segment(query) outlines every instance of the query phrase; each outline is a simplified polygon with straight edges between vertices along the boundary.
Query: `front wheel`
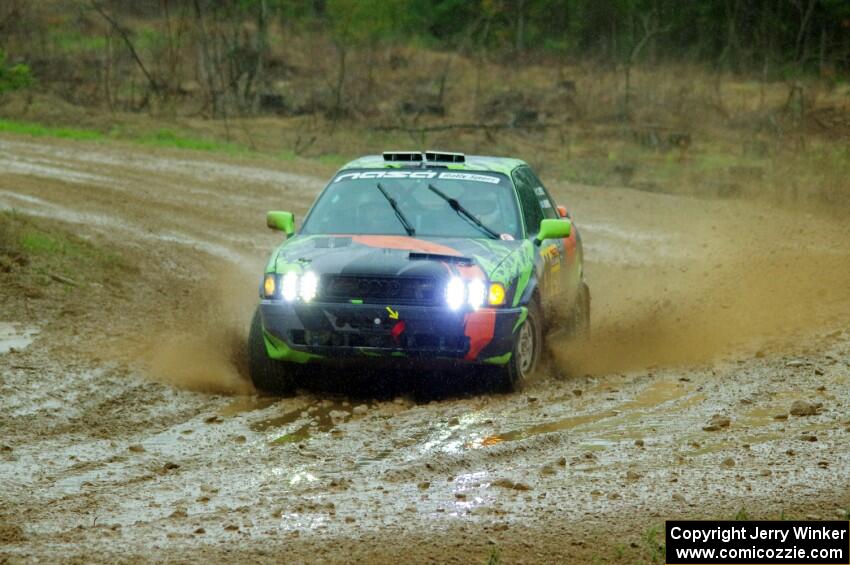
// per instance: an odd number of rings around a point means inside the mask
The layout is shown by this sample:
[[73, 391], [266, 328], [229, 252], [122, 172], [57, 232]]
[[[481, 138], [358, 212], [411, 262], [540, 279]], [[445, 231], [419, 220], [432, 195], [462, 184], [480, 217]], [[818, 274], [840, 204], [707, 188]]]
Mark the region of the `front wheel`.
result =
[[279, 394], [291, 394], [295, 388], [293, 368], [284, 363], [271, 359], [267, 352], [264, 339], [260, 311], [258, 307], [254, 314], [250, 328], [248, 353], [249, 359], [249, 373], [254, 386], [259, 390]]
[[528, 314], [526, 319], [517, 331], [514, 337], [514, 343], [511, 358], [502, 370], [502, 379], [504, 387], [509, 391], [519, 390], [529, 379], [536, 369], [540, 360], [543, 344], [542, 320], [539, 307], [535, 301], [528, 305]]

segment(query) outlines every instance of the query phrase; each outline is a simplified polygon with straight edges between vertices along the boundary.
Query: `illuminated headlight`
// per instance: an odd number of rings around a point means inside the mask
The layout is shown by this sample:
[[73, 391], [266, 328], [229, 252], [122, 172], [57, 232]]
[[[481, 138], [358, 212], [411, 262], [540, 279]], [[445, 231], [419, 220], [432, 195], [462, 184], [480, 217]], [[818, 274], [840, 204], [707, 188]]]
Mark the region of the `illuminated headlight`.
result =
[[298, 285], [298, 277], [296, 273], [291, 271], [284, 275], [281, 285], [281, 294], [284, 299], [289, 302], [294, 301], [297, 295]]
[[457, 310], [463, 306], [466, 296], [466, 286], [461, 278], [457, 277], [452, 277], [449, 281], [446, 290], [446, 300], [450, 309]]
[[318, 278], [316, 274], [310, 271], [308, 271], [302, 275], [300, 283], [300, 298], [306, 302], [310, 301], [316, 296], [318, 287]]
[[486, 287], [483, 281], [479, 279], [473, 279], [468, 285], [468, 302], [471, 307], [476, 310], [483, 305], [486, 297], [487, 291]]

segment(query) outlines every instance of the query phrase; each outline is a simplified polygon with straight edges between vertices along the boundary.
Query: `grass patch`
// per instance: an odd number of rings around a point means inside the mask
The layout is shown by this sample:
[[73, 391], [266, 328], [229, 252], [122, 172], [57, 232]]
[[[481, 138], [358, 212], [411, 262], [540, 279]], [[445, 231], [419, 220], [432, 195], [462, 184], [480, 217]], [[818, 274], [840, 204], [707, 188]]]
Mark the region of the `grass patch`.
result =
[[341, 167], [351, 160], [350, 158], [339, 154], [333, 153], [328, 153], [320, 156], [316, 159], [322, 164], [337, 167]]
[[235, 143], [218, 141], [183, 135], [168, 129], [161, 129], [154, 132], [136, 135], [125, 132], [119, 129], [114, 129], [108, 134], [92, 129], [85, 129], [47, 126], [32, 122], [9, 120], [0, 120], [0, 132], [37, 137], [52, 137], [66, 139], [89, 141], [102, 141], [110, 139], [118, 139], [155, 147], [180, 149], [207, 152], [215, 152], [235, 155], [253, 152], [249, 147]]
[[105, 137], [103, 133], [93, 130], [62, 127], [51, 127], [31, 122], [16, 121], [8, 120], [0, 120], [0, 132], [31, 136], [36, 137], [53, 137], [65, 139], [82, 140], [100, 140]]
[[217, 141], [181, 135], [171, 130], [165, 129], [161, 129], [151, 134], [145, 134], [136, 138], [131, 138], [131, 140], [142, 144], [158, 147], [183, 149], [208, 152], [219, 152], [231, 154], [237, 154], [250, 152], [250, 148], [233, 143]]
[[56, 253], [63, 249], [67, 244], [67, 240], [63, 241], [57, 238], [42, 233], [34, 232], [28, 232], [23, 234], [20, 240], [20, 244], [23, 249], [31, 254]]
[[661, 525], [655, 525], [648, 529], [644, 536], [644, 543], [650, 559], [653, 563], [661, 563], [665, 561], [666, 554], [665, 547], [666, 546], [657, 539], [661, 530]]
[[110, 249], [98, 246], [58, 227], [54, 222], [34, 218], [12, 211], [3, 211], [0, 215], [0, 271], [14, 272], [36, 285], [41, 285], [57, 275], [77, 282], [96, 281], [108, 284], [121, 279], [120, 275], [138, 273], [138, 268]]
[[744, 507], [741, 507], [735, 515], [733, 519], [733, 520], [738, 521], [745, 521], [749, 520], [749, 517]]

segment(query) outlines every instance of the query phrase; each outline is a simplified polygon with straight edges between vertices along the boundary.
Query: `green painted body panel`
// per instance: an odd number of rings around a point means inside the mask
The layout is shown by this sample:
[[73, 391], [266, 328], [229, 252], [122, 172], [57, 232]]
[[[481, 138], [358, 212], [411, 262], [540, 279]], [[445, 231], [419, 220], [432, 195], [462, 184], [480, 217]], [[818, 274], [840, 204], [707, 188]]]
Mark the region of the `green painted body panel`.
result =
[[507, 364], [510, 360], [512, 356], [512, 352], [508, 352], [504, 354], [499, 356], [487, 358], [483, 360], [484, 363], [498, 365], [503, 365]]
[[263, 334], [266, 350], [270, 358], [277, 360], [292, 362], [300, 364], [306, 363], [312, 360], [322, 358], [319, 355], [293, 350], [284, 342], [264, 330]]
[[527, 318], [528, 314], [528, 310], [525, 306], [521, 308], [521, 313], [514, 326], [512, 332], [515, 333], [521, 326]]
[[525, 240], [519, 253], [516, 254], [516, 265], [514, 271], [518, 276], [517, 284], [513, 299], [512, 306], [516, 307], [519, 303], [525, 289], [528, 284], [535, 267], [535, 247], [530, 241]]

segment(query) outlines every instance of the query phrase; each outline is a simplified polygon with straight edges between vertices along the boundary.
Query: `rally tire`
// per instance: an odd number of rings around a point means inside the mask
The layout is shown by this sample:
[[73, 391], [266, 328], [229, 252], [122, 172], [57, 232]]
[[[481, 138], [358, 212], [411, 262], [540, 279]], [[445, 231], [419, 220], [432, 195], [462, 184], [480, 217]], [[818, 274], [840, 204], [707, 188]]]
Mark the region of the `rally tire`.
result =
[[250, 378], [257, 389], [264, 392], [285, 395], [292, 394], [295, 388], [294, 367], [290, 367], [285, 363], [270, 358], [267, 352], [264, 339], [260, 311], [258, 307], [254, 314], [251, 324], [249, 335], [248, 354], [248, 362]]
[[511, 358], [501, 371], [501, 386], [507, 391], [511, 392], [521, 389], [534, 373], [541, 362], [544, 350], [543, 335], [543, 321], [537, 301], [532, 301], [528, 307], [528, 314], [525, 321], [515, 333], [512, 354]]

